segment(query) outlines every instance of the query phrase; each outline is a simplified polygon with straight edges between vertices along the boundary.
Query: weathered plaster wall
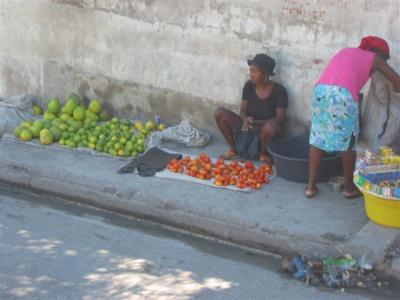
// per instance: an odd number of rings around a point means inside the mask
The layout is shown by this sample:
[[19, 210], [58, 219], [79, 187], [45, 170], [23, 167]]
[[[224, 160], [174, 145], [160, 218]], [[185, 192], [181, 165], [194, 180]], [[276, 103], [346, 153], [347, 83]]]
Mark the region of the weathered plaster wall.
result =
[[177, 122], [183, 117], [188, 118], [198, 126], [211, 130], [214, 126], [212, 112], [219, 104], [238, 110], [243, 83], [249, 74], [246, 59], [259, 52], [267, 52], [277, 60], [276, 79], [288, 89], [290, 100], [289, 114], [292, 130], [307, 127], [310, 114], [310, 95], [313, 84], [331, 56], [341, 47], [358, 45], [360, 36], [372, 34], [382, 36], [389, 41], [393, 54], [390, 63], [400, 71], [400, 41], [397, 31], [400, 26], [399, 0], [141, 0], [0, 0], [0, 95], [27, 92], [38, 94], [47, 99], [52, 96], [64, 98], [73, 90], [90, 97], [97, 96], [105, 101], [116, 111], [127, 116], [160, 114], [168, 122]]

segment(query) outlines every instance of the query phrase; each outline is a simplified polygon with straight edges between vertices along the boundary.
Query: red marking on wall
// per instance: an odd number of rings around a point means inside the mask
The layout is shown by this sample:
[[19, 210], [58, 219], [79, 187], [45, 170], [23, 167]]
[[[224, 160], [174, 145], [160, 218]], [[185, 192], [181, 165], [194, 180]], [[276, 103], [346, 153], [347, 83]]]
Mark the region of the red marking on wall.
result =
[[310, 9], [302, 7], [283, 7], [282, 10], [282, 14], [285, 16], [294, 17], [298, 19], [310, 20], [314, 21], [318, 21], [318, 20], [322, 21], [326, 19], [327, 12], [324, 10]]
[[332, 11], [337, 15], [337, 11], [350, 9], [351, 4], [351, 0], [284, 0], [283, 2], [284, 4], [281, 11], [282, 15], [290, 18], [294, 18], [299, 20], [310, 21], [324, 21], [328, 18], [328, 13]]

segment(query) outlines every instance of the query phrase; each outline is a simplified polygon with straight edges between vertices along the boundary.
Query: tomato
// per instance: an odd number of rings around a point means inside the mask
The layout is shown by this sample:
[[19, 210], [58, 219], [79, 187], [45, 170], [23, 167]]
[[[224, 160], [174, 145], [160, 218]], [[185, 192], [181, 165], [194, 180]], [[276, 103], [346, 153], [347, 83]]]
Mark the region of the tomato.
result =
[[205, 163], [203, 166], [205, 170], [210, 171], [212, 170], [212, 164], [210, 163]]
[[219, 158], [216, 163], [216, 165], [220, 165], [225, 163], [225, 160], [223, 158]]
[[236, 186], [241, 189], [246, 189], [248, 186], [244, 183], [237, 182]]
[[208, 172], [206, 172], [208, 171], [203, 168], [200, 168], [198, 172], [200, 173], [198, 174], [201, 174], [205, 176]]
[[179, 167], [175, 167], [171, 170], [176, 173], [177, 173], [181, 172], [181, 168]]
[[248, 175], [249, 174], [249, 170], [247, 169], [243, 169], [238, 173], [241, 175]]
[[214, 183], [214, 185], [218, 186], [222, 186], [223, 185], [222, 181], [218, 180], [215, 180]]
[[261, 175], [259, 176], [257, 181], [260, 183], [266, 183], [266, 176], [265, 175]]
[[250, 169], [254, 169], [254, 165], [253, 162], [249, 161], [246, 161], [244, 165], [246, 167], [244, 168]]
[[170, 164], [178, 164], [179, 163], [177, 159], [172, 159], [170, 162]]
[[196, 178], [201, 179], [205, 179], [205, 175], [203, 174], [198, 173], [196, 176]]
[[197, 172], [199, 169], [200, 168], [196, 165], [192, 165], [190, 168], [191, 171], [193, 172]]

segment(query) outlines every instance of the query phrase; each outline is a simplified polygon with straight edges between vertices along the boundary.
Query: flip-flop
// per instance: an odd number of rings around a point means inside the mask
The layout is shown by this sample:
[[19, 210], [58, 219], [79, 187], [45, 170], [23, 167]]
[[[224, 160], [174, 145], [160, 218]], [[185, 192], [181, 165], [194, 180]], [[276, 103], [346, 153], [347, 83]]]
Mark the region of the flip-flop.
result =
[[310, 190], [305, 187], [304, 194], [305, 197], [308, 198], [312, 198], [317, 194], [318, 190], [318, 189], [316, 186], [315, 189]]
[[219, 157], [226, 160], [231, 160], [235, 158], [239, 158], [238, 152], [237, 154], [235, 151], [229, 150], [228, 151], [224, 153], [224, 154]]
[[345, 198], [350, 199], [356, 198], [362, 196], [361, 190], [360, 192], [358, 189], [352, 192], [348, 192], [344, 191], [342, 194]]

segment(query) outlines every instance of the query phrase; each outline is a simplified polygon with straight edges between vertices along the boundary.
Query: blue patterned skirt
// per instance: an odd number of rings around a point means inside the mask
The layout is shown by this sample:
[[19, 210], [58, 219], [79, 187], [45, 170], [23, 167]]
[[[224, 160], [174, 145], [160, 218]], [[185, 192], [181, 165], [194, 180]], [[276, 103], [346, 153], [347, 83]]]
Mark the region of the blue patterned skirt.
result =
[[354, 145], [350, 145], [357, 139], [359, 132], [359, 115], [358, 104], [347, 89], [339, 86], [319, 84], [314, 87], [312, 98], [312, 114], [310, 138], [310, 144], [320, 149], [328, 152], [349, 150]]

